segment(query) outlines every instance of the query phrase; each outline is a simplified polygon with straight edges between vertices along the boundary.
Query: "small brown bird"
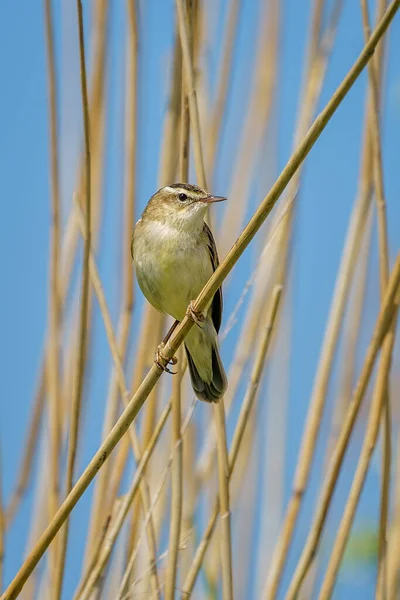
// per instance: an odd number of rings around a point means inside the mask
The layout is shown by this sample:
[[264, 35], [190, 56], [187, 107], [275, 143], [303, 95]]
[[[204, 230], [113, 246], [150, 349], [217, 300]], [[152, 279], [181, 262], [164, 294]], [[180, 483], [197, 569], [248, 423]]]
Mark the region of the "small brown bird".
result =
[[151, 197], [133, 232], [131, 251], [140, 288], [147, 299], [156, 309], [171, 316], [180, 322], [188, 312], [197, 325], [192, 328], [184, 340], [193, 390], [199, 399], [210, 402], [217, 402], [223, 395], [227, 386], [227, 380], [219, 352], [218, 336], [222, 315], [222, 288], [218, 289], [203, 315], [194, 312], [191, 303], [198, 295], [219, 264], [216, 246], [212, 233], [203, 219], [209, 204], [225, 200], [227, 198], [213, 196], [197, 186], [183, 183], [177, 183], [161, 188]]

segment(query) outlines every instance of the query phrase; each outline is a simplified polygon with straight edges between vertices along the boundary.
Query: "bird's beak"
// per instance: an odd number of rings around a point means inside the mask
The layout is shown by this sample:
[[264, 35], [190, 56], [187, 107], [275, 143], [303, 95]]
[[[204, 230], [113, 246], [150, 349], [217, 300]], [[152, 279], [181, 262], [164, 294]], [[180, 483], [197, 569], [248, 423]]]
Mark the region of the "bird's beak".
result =
[[221, 202], [227, 200], [227, 198], [218, 196], [209, 195], [208, 197], [200, 201], [206, 204], [216, 203], [217, 202]]

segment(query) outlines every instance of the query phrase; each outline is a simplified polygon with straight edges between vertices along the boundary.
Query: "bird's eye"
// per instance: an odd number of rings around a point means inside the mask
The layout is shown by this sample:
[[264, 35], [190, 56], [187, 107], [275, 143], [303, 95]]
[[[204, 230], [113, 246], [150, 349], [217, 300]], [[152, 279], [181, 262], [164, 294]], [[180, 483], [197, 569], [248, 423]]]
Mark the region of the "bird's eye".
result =
[[185, 193], [181, 192], [180, 194], [179, 192], [178, 199], [182, 202], [183, 202], [187, 200], [187, 195]]

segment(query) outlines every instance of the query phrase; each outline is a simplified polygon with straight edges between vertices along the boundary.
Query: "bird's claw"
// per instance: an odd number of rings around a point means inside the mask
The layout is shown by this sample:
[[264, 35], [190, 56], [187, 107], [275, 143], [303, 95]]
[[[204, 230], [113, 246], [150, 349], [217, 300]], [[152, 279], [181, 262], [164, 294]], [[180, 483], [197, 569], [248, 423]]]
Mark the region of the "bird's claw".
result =
[[169, 369], [169, 365], [177, 365], [178, 359], [174, 356], [169, 359], [166, 358], [163, 353], [163, 351], [165, 344], [163, 341], [157, 348], [154, 361], [159, 368], [164, 371], [168, 373], [174, 375], [178, 373]]
[[188, 307], [186, 312], [186, 316], [192, 320], [198, 327], [203, 328], [204, 326], [205, 318], [206, 318], [204, 313], [195, 309], [194, 306], [194, 301], [191, 301]]

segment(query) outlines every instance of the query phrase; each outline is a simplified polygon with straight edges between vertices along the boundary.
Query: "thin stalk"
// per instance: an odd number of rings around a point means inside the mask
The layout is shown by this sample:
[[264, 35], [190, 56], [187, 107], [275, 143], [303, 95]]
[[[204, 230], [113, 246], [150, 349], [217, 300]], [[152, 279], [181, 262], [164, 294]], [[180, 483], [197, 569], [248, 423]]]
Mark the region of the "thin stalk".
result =
[[[229, 411], [237, 386], [240, 381], [242, 370], [253, 345], [254, 336], [257, 331], [257, 319], [253, 318], [261, 309], [266, 288], [271, 289], [271, 282], [277, 282], [275, 271], [278, 267], [281, 272], [283, 281], [288, 256], [287, 247], [290, 237], [290, 226], [292, 222], [291, 214], [299, 191], [301, 169], [299, 169], [291, 181], [281, 209], [277, 211], [277, 216], [272, 225], [272, 231], [268, 238], [261, 255], [257, 270], [264, 275], [255, 279], [257, 284], [252, 301], [252, 305], [248, 311], [248, 315], [242, 328], [242, 334], [229, 375], [229, 387], [226, 396], [226, 411]], [[335, 3], [327, 30], [321, 41], [321, 52], [315, 59], [315, 64], [310, 73], [310, 80], [305, 89], [304, 96], [296, 129], [294, 150], [299, 140], [304, 136], [310, 127], [312, 118], [321, 90], [328, 59], [335, 35], [341, 6], [341, 1]], [[209, 431], [199, 463], [206, 466], [201, 468], [202, 473], [209, 472], [213, 454], [214, 447], [212, 443], [213, 430]], [[317, 26], [313, 19], [311, 40], [316, 35], [315, 31]], [[265, 282], [264, 267], [270, 272], [269, 281]], [[224, 227], [230, 228], [231, 224], [226, 223]], [[274, 266], [271, 272], [270, 263]], [[272, 245], [271, 253], [267, 253]]]
[[[380, 82], [378, 57], [373, 57], [368, 66], [370, 97], [370, 121], [373, 157], [374, 184], [377, 208], [380, 278], [380, 289], [381, 301], [385, 291], [389, 274], [389, 258], [387, 224], [386, 205], [384, 186], [381, 146], [381, 138], [379, 112], [380, 108]], [[386, 584], [386, 573], [387, 529], [390, 489], [391, 451], [391, 410], [389, 399], [388, 381], [384, 392], [383, 431], [382, 482], [380, 508], [379, 544], [378, 553], [377, 600], [381, 600], [385, 598], [384, 588]], [[370, 34], [370, 23], [368, 7], [366, 0], [361, 0], [362, 15], [365, 41], [368, 41]], [[383, 14], [386, 4], [386, 0], [378, 2], [378, 18]]]
[[[349, 304], [343, 325], [343, 357], [341, 361], [341, 370], [339, 388], [337, 394], [337, 399], [334, 406], [324, 460], [323, 474], [328, 471], [329, 464], [343, 424], [346, 411], [351, 399], [354, 383], [355, 365], [362, 321], [363, 311], [366, 295], [366, 287], [369, 263], [373, 218], [372, 203], [369, 210], [365, 235], [362, 248], [360, 252], [360, 259], [358, 269], [356, 287], [354, 291], [354, 296], [350, 298]], [[314, 597], [313, 592], [319, 567], [315, 563], [309, 570], [307, 578], [302, 588], [303, 598]]]
[[82, 600], [86, 594], [90, 597], [91, 589], [99, 578], [107, 563], [111, 554], [112, 549], [124, 521], [129, 511], [130, 506], [138, 490], [141, 478], [151, 457], [157, 442], [167, 420], [171, 410], [171, 403], [169, 402], [166, 406], [161, 415], [148, 445], [145, 449], [139, 462], [130, 488], [119, 507], [116, 518], [108, 532], [104, 542], [101, 538], [97, 540], [97, 544], [95, 549], [95, 553], [98, 558], [87, 571], [74, 596], [74, 600]]
[[33, 407], [31, 413], [30, 421], [23, 456], [15, 490], [6, 509], [5, 515], [7, 528], [10, 526], [27, 489], [39, 440], [39, 435], [45, 404], [45, 389], [46, 385], [45, 378], [45, 371], [41, 370], [39, 385], [37, 390]]
[[342, 429], [327, 470], [327, 474], [307, 540], [287, 594], [286, 600], [294, 600], [306, 575], [318, 547], [344, 457], [364, 395], [367, 389], [372, 372], [377, 356], [395, 311], [395, 298], [400, 279], [400, 254], [397, 259], [392, 271], [382, 307], [379, 313], [365, 359], [363, 367], [350, 404], [347, 411]]
[[371, 458], [376, 445], [382, 413], [387, 395], [387, 382], [390, 369], [394, 344], [400, 293], [399, 289], [395, 312], [393, 316], [391, 326], [384, 340], [381, 359], [378, 372], [365, 436], [356, 471], [349, 495], [331, 554], [326, 573], [320, 591], [319, 600], [326, 600], [331, 597], [347, 541], [353, 522], [358, 503], [369, 467]]
[[168, 560], [165, 578], [165, 600], [173, 600], [175, 595], [178, 555], [181, 532], [183, 486], [182, 469], [181, 402], [181, 386], [184, 373], [182, 366], [182, 361], [183, 355], [182, 348], [180, 348], [177, 356], [180, 369], [178, 373], [174, 378], [172, 384], [172, 414], [171, 418], [172, 424], [172, 449], [173, 453], [172, 470], [171, 505], [171, 511], [168, 554]]
[[227, 446], [225, 416], [223, 397], [214, 407], [214, 411], [217, 439], [218, 473], [219, 495], [220, 529], [220, 545], [222, 576], [222, 594], [224, 600], [233, 600], [232, 554], [231, 523], [229, 488], [230, 470]]
[[278, 0], [268, 1], [261, 2], [261, 12], [259, 23], [258, 42], [254, 82], [246, 117], [238, 144], [239, 151], [236, 157], [229, 194], [229, 204], [224, 220], [224, 234], [221, 238], [221, 245], [222, 253], [226, 252], [236, 238], [242, 227], [245, 216], [256, 156], [260, 153], [267, 128], [272, 112], [277, 84], [280, 32], [280, 4]]
[[232, 0], [229, 7], [229, 13], [225, 29], [221, 63], [219, 71], [218, 86], [214, 108], [212, 112], [210, 126], [208, 132], [208, 153], [207, 151], [208, 172], [211, 173], [211, 181], [213, 183], [216, 166], [216, 155], [221, 135], [223, 119], [225, 112], [227, 103], [229, 86], [231, 80], [233, 59], [234, 44], [237, 34], [240, 10], [241, 10], [242, 0]]
[[[50, 124], [50, 161], [51, 183], [51, 232], [50, 255], [49, 322], [49, 332], [47, 362], [47, 376], [50, 434], [50, 467], [49, 508], [50, 518], [54, 516], [59, 506], [60, 498], [59, 482], [60, 478], [59, 467], [61, 441], [60, 437], [61, 427], [60, 409], [61, 405], [60, 372], [59, 356], [60, 346], [60, 311], [59, 268], [60, 246], [60, 192], [58, 146], [58, 99], [57, 94], [52, 9], [51, 0], [45, 0], [44, 6], [46, 29], [47, 63]], [[51, 575], [55, 576], [58, 560], [58, 544], [54, 544], [50, 552]]]
[[[291, 157], [278, 178], [233, 246], [207, 283], [193, 305], [194, 310], [201, 311], [205, 309], [213, 296], [263, 224], [296, 171], [306, 157], [346, 95], [370, 59], [376, 46], [388, 28], [400, 5], [400, 0], [393, 0], [357, 59], [325, 107], [316, 119], [305, 137]], [[161, 376], [161, 370], [154, 364], [110, 433], [101, 445], [77, 482], [38, 541], [36, 545], [8, 587], [1, 600], [10, 600], [15, 598], [74, 507], [137, 415], [149, 394]], [[176, 329], [165, 349], [165, 359], [170, 360], [193, 325], [194, 324], [186, 315]]]
[[[108, 341], [114, 363], [116, 378], [125, 408], [128, 403], [129, 396], [122, 362], [119, 352], [118, 343], [113, 329], [111, 316], [108, 308], [103, 288], [93, 254], [90, 249], [89, 274], [98, 300], [106, 331]], [[138, 463], [141, 458], [140, 444], [134, 422], [128, 430], [129, 437], [133, 450], [135, 459]], [[156, 545], [153, 521], [150, 520], [148, 528], [148, 540], [150, 565], [154, 563], [156, 556]], [[150, 501], [150, 494], [148, 485], [145, 479], [142, 479], [140, 486], [141, 501], [143, 506], [144, 514], [147, 513]], [[150, 579], [155, 596], [158, 597], [159, 584], [157, 575], [156, 566], [152, 569]], [[84, 240], [86, 235], [85, 219], [77, 204], [78, 218], [80, 227]]]
[[[264, 598], [273, 599], [277, 593], [287, 555], [289, 550], [310, 472], [331, 374], [333, 359], [337, 346], [347, 299], [365, 227], [370, 197], [369, 189], [363, 179], [359, 197], [354, 207], [344, 247], [334, 292], [315, 378], [300, 449], [291, 497], [284, 518], [280, 537], [273, 556], [264, 591]], [[368, 165], [368, 146], [365, 152], [365, 164]]]
[[397, 443], [396, 471], [395, 478], [396, 483], [395, 490], [394, 513], [390, 531], [389, 542], [388, 557], [387, 600], [395, 600], [398, 596], [400, 577], [400, 553], [397, 551], [400, 546], [400, 436], [398, 436]]
[[[172, 413], [171, 417], [172, 425], [172, 448], [174, 452], [174, 458], [172, 464], [171, 495], [171, 511], [169, 535], [168, 560], [165, 577], [165, 600], [174, 600], [176, 586], [178, 554], [181, 530], [183, 495], [183, 468], [181, 426], [181, 391], [183, 374], [182, 363], [183, 353], [181, 347], [177, 354], [179, 370], [172, 383]], [[188, 181], [189, 169], [190, 118], [187, 90], [187, 76], [182, 72], [181, 112], [178, 180], [182, 182]], [[186, 9], [188, 13], [188, 21], [192, 21], [191, 7], [186, 2]], [[193, 53], [193, 39], [192, 30], [190, 26], [189, 31], [191, 47]]]
[[[137, 488], [137, 482], [146, 465], [163, 429], [167, 417], [170, 411], [171, 403], [168, 404], [162, 416], [164, 415], [163, 419], [160, 418], [158, 426], [155, 430], [149, 445], [149, 452], [143, 455], [143, 459], [139, 465], [130, 489], [124, 498], [117, 515], [113, 526], [110, 531], [96, 567], [91, 576], [87, 587], [84, 592], [80, 600], [89, 600], [91, 587], [90, 582], [95, 580], [108, 561], [112, 549], [124, 521], [127, 516]], [[167, 466], [163, 473], [159, 487], [149, 506], [149, 510], [145, 515], [145, 529], [153, 516], [153, 511], [167, 477], [171, 465], [173, 460], [173, 452], [169, 458]], [[127, 586], [134, 559], [137, 555], [143, 534], [137, 544], [133, 554], [130, 558], [127, 568], [120, 586], [119, 596]], [[194, 405], [193, 404], [182, 427], [181, 436], [184, 434], [193, 413]], [[155, 565], [151, 566], [154, 570]]]
[[[229, 480], [233, 473], [245, 430], [254, 404], [262, 377], [276, 319], [282, 293], [282, 287], [276, 286], [273, 292], [271, 310], [267, 318], [252, 371], [250, 381], [245, 394], [236, 426], [229, 454]], [[192, 564], [186, 577], [182, 588], [181, 597], [186, 598], [191, 596], [200, 569], [207, 549], [212, 537], [217, 520], [220, 508], [219, 503], [219, 497], [217, 494], [212, 512], [205, 531], [196, 551]]]
[[202, 188], [207, 189], [207, 184], [202, 147], [200, 122], [195, 82], [195, 76], [193, 62], [193, 54], [191, 46], [191, 40], [188, 13], [187, 11], [186, 0], [176, 0], [178, 23], [182, 51], [183, 63], [183, 71], [185, 75], [185, 83], [188, 97], [190, 117], [190, 121], [193, 134], [193, 139], [194, 157], [197, 179], [199, 184]]
[[[85, 223], [86, 227], [82, 273], [80, 314], [79, 318], [78, 349], [75, 368], [70, 423], [70, 430], [68, 450], [65, 487], [67, 497], [72, 489], [80, 422], [82, 398], [83, 394], [88, 325], [89, 307], [89, 268], [91, 245], [91, 167], [89, 110], [86, 71], [82, 0], [77, 1], [81, 89], [82, 107], [84, 132], [85, 176]], [[61, 597], [69, 529], [69, 519], [66, 519], [59, 542], [59, 552], [54, 588], [52, 588], [57, 600]]]
[[[135, 192], [136, 180], [136, 142], [137, 120], [137, 50], [138, 40], [135, 1], [127, 0], [128, 26], [128, 49], [126, 63], [126, 108], [125, 170], [124, 231], [122, 248], [123, 264], [123, 283], [121, 312], [118, 327], [118, 346], [119, 354], [124, 362], [128, 346], [130, 329], [132, 320], [133, 306], [133, 271], [129, 249], [134, 223]], [[91, 554], [90, 550], [98, 533], [98, 525], [102, 520], [103, 511], [105, 507], [104, 499], [109, 482], [111, 464], [107, 464], [100, 474], [95, 490], [91, 513], [87, 543], [88, 554]], [[110, 383], [106, 407], [106, 415], [104, 419], [102, 438], [104, 439], [111, 429], [117, 418], [119, 395], [117, 376], [114, 368]]]

